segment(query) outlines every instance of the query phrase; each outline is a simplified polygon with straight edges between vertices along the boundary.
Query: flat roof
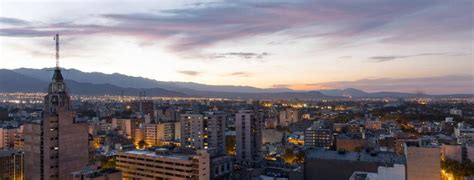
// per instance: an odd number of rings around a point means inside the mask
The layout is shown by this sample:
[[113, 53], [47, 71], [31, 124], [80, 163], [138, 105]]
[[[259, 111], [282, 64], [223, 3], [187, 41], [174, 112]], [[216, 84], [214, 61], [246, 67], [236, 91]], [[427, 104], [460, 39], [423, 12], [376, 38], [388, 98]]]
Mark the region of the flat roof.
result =
[[133, 150], [129, 151], [125, 151], [125, 153], [139, 155], [144, 155], [153, 157], [164, 158], [182, 160], [189, 160], [190, 157], [192, 157], [192, 155], [181, 154], [169, 152], [168, 154], [158, 154], [154, 151], [142, 150]]
[[404, 156], [395, 154], [396, 153], [388, 152], [367, 153], [365, 152], [348, 152], [340, 153], [337, 151], [330, 151], [319, 149], [315, 149], [311, 150], [306, 151], [306, 157], [310, 159], [320, 159], [331, 160], [354, 161], [368, 162], [383, 163], [389, 163], [404, 164], [405, 160]]
[[22, 154], [22, 151], [13, 149], [6, 149], [4, 150], [0, 150], [0, 157], [5, 157], [14, 155], [18, 155]]

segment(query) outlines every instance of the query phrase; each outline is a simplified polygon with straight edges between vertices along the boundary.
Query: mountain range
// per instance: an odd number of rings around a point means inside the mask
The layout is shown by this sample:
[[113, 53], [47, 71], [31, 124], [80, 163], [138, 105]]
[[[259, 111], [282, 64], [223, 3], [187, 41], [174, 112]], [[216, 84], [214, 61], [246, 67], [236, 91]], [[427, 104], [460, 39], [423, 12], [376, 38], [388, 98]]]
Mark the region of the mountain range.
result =
[[[188, 82], [159, 81], [141, 77], [134, 77], [116, 73], [112, 74], [107, 74], [96, 72], [84, 72], [74, 69], [63, 69], [62, 73], [66, 80], [67, 85], [70, 90], [71, 94], [86, 95], [137, 95], [141, 92], [145, 91], [147, 96], [180, 97], [205, 97], [228, 98], [257, 99], [330, 99], [351, 97], [354, 98], [379, 97], [424, 97], [433, 95], [425, 95], [408, 93], [392, 92], [382, 92], [370, 93], [360, 90], [352, 88], [312, 91], [300, 91], [284, 88], [259, 88], [248, 86], [216, 85], [210, 85]], [[20, 68], [11, 70], [4, 69], [0, 69], [0, 92], [45, 92], [51, 79], [53, 69], [49, 68], [39, 69]], [[458, 94], [454, 95], [436, 95], [439, 96], [468, 97], [474, 97], [472, 94]]]

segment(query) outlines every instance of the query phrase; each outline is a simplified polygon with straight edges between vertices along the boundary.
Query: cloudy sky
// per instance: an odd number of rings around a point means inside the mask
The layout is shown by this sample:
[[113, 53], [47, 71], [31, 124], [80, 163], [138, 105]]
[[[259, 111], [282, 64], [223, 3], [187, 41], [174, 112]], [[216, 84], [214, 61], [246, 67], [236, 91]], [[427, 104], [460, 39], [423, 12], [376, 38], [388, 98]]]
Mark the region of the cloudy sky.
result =
[[0, 5], [0, 68], [12, 69], [24, 67], [39, 68], [54, 66], [54, 45], [53, 36], [57, 31], [61, 37], [61, 67], [74, 68], [88, 72], [119, 73], [150, 78], [163, 81], [188, 81], [218, 85], [247, 85], [264, 88], [281, 87], [303, 90], [310, 90], [353, 87], [369, 91], [390, 91], [439, 93], [474, 93], [474, 59], [473, 55], [474, 37], [474, 0], [363, 0], [349, 1], [345, 0], [301, 1], [261, 1], [239, 2], [210, 1], [197, 3], [193, 1], [161, 1], [155, 4], [148, 1], [45, 1], [1, 0]]

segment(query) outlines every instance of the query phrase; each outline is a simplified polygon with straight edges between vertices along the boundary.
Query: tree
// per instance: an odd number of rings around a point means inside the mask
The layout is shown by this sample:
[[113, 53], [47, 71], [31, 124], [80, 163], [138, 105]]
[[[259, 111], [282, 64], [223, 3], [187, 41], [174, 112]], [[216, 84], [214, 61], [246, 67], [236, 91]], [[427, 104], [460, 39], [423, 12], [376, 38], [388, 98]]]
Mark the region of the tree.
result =
[[297, 161], [294, 160], [297, 160], [297, 156], [294, 153], [292, 149], [285, 149], [285, 151], [283, 155], [282, 154], [282, 159], [283, 159], [285, 163], [289, 164], [293, 164]]
[[139, 149], [143, 149], [149, 145], [143, 140], [142, 140], [137, 143], [139, 144], [137, 144]]
[[226, 151], [228, 155], [231, 155], [235, 156], [236, 154], [236, 137], [234, 136], [226, 136]]

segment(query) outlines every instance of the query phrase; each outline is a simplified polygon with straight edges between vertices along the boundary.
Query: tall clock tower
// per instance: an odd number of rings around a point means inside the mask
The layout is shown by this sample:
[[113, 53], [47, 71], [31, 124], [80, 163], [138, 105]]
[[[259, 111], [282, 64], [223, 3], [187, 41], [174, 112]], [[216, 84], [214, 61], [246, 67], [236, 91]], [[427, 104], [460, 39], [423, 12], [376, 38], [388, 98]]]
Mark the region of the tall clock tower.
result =
[[[59, 179], [57, 180], [67, 179], [70, 173], [80, 170], [88, 164], [88, 127], [87, 123], [79, 123], [75, 121], [75, 113], [72, 109], [69, 94], [57, 61], [51, 83], [49, 84], [48, 93], [44, 99], [44, 109], [42, 115], [42, 121], [35, 123], [25, 125], [24, 134], [25, 144], [24, 142], [25, 159], [25, 179]], [[59, 61], [59, 35], [55, 35], [56, 45], [56, 57]]]

